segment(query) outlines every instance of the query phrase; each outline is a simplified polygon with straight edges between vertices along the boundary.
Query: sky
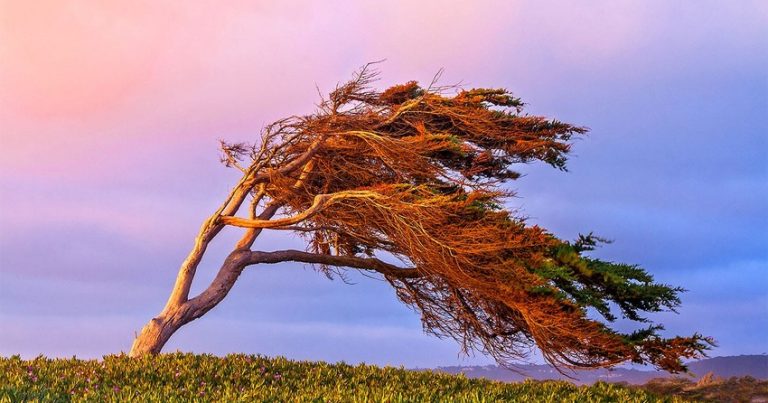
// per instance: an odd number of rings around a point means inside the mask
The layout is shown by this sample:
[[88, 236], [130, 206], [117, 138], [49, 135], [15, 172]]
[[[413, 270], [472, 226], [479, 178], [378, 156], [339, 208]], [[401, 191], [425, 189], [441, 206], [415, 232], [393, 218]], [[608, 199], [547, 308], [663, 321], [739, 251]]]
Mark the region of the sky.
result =
[[[768, 1], [527, 1], [257, 2], [53, 1], [0, 1], [0, 355], [97, 357], [129, 350], [134, 334], [163, 307], [178, 269], [201, 223], [218, 205], [238, 176], [219, 163], [218, 140], [254, 141], [263, 125], [286, 116], [313, 112], [320, 91], [327, 92], [366, 62], [382, 59], [380, 88], [414, 79], [426, 84], [442, 68], [442, 84], [506, 88], [527, 102], [527, 112], [589, 127], [591, 134], [575, 143], [567, 174], [539, 164], [519, 167], [526, 175], [508, 186], [519, 194], [508, 204], [565, 240], [590, 231], [615, 241], [595, 252], [596, 257], [641, 265], [662, 282], [687, 288], [679, 314], [664, 313], [652, 316], [667, 325], [666, 336], [702, 333], [719, 341], [711, 356], [768, 353], [768, 167]], [[222, 354], [240, 352], [301, 359], [418, 367], [493, 362], [480, 354], [463, 358], [457, 343], [423, 334], [418, 314], [398, 302], [387, 284], [352, 274], [350, 284], [331, 280], [297, 263], [247, 269], [227, 298], [206, 316], [183, 327], [164, 349]], [[203, 261], [192, 291], [207, 285], [238, 231], [228, 229]], [[295, 238], [272, 236], [261, 245], [265, 250], [301, 246]]]

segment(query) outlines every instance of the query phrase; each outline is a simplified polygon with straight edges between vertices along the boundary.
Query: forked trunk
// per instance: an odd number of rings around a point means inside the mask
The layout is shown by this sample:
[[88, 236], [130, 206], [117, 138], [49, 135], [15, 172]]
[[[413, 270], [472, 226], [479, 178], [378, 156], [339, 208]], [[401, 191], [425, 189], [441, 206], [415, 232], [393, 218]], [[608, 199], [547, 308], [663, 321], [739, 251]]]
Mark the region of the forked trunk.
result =
[[148, 322], [137, 336], [128, 355], [137, 357], [149, 354], [158, 354], [169, 339], [180, 327], [200, 317], [221, 302], [233, 286], [245, 265], [247, 259], [250, 255], [241, 251], [235, 251], [229, 255], [212, 282], [207, 289], [194, 298], [179, 302], [179, 289], [188, 290], [187, 282], [191, 282], [191, 277], [183, 269], [179, 276], [187, 280], [179, 281], [166, 306], [160, 314]]

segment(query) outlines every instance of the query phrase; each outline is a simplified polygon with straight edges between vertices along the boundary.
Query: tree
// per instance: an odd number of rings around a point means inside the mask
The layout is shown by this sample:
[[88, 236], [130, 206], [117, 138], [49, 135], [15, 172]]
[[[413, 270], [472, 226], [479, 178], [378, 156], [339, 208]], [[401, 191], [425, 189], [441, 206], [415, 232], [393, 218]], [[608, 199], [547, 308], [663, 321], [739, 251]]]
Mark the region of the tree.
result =
[[[702, 336], [664, 338], [659, 335], [662, 326], [648, 322], [642, 313], [676, 309], [680, 289], [653, 282], [652, 276], [638, 266], [604, 261], [585, 255], [604, 240], [590, 234], [569, 243], [504, 209], [503, 201], [512, 194], [500, 185], [519, 176], [513, 164], [541, 161], [564, 171], [571, 139], [586, 132], [585, 128], [522, 113], [523, 103], [504, 89], [463, 89], [444, 87], [421, 88], [415, 81], [377, 92], [369, 88], [377, 73], [367, 66], [322, 100], [314, 114], [283, 119], [263, 129], [260, 141], [252, 145], [221, 143], [223, 162], [243, 174], [219, 208], [203, 222], [191, 252], [181, 266], [173, 290], [162, 312], [146, 325], [133, 343], [130, 355], [156, 354], [179, 327], [200, 317], [223, 300], [246, 266], [292, 261], [311, 264], [330, 277], [351, 269], [376, 274], [393, 286], [399, 299], [420, 313], [426, 333], [457, 339], [464, 351], [477, 350], [491, 355], [502, 365], [525, 357], [536, 346], [548, 362], [560, 367], [606, 367], [630, 360], [674, 372], [686, 370], [680, 359], [702, 356], [712, 340]], [[226, 225], [243, 228], [245, 232], [225, 259], [212, 283], [198, 295], [190, 298], [190, 286], [208, 245]], [[264, 231], [292, 231], [306, 240], [306, 250], [253, 251], [254, 243]], [[648, 326], [627, 335], [609, 326], [619, 315]], [[235, 215], [245, 209], [248, 218]]]

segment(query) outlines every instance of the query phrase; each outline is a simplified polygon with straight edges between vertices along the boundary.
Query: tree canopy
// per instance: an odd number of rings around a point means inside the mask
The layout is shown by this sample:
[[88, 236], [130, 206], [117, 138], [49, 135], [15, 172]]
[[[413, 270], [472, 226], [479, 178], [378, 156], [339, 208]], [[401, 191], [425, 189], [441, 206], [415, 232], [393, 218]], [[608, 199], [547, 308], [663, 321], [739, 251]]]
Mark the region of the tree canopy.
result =
[[[523, 113], [523, 102], [504, 89], [463, 89], [430, 85], [427, 89], [412, 81], [380, 92], [370, 88], [377, 74], [368, 65], [322, 100], [313, 114], [283, 119], [266, 127], [255, 144], [222, 144], [222, 161], [243, 174], [219, 209], [204, 222], [191, 254], [183, 264], [167, 307], [145, 327], [132, 348], [132, 354], [157, 353], [176, 328], [203, 315], [224, 298], [244, 268], [252, 265], [293, 261], [313, 264], [327, 276], [342, 275], [349, 269], [378, 273], [395, 289], [399, 299], [419, 313], [426, 333], [457, 340], [464, 351], [481, 351], [505, 365], [525, 358], [536, 347], [547, 361], [559, 367], [608, 367], [627, 361], [652, 365], [671, 372], [686, 370], [681, 359], [700, 357], [713, 341], [700, 335], [666, 338], [659, 334], [663, 328], [643, 315], [677, 308], [682, 289], [654, 282], [652, 275], [636, 265], [608, 262], [587, 255], [604, 240], [591, 234], [566, 242], [538, 225], [531, 225], [504, 205], [512, 193], [503, 184], [520, 176], [514, 165], [540, 161], [564, 171], [572, 139], [585, 133], [586, 128]], [[208, 288], [192, 299], [188, 289], [206, 247], [225, 225], [246, 229]], [[253, 247], [264, 230], [292, 231], [306, 240], [306, 250], [258, 251]], [[611, 327], [619, 316], [642, 324], [632, 333], [623, 333]]]

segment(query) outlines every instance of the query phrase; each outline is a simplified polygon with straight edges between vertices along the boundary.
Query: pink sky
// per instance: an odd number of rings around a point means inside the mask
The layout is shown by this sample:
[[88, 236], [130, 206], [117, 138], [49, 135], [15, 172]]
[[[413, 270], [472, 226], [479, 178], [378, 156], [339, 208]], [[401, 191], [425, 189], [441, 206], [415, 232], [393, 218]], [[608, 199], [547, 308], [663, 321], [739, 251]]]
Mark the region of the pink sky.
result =
[[[716, 32], [726, 28], [741, 39], [760, 34], [755, 24], [729, 25], [731, 19], [754, 18], [753, 13], [767, 14], [764, 1], [727, 10], [728, 14], [698, 26], [686, 26], [678, 38], [666, 38], [653, 27], [682, 9], [662, 2], [605, 1], [588, 8], [543, 2], [455, 2], [448, 6], [439, 1], [371, 3], [363, 2], [197, 2], [182, 8], [166, 2], [68, 1], [4, 1], [0, 2], [0, 105], [2, 109], [2, 170], [23, 169], [30, 175], [59, 175], [73, 181], [110, 175], [111, 169], [127, 169], [137, 154], [153, 153], [148, 148], [161, 148], [176, 160], [179, 146], [208, 146], [219, 136], [248, 138], [260, 125], [283, 115], [308, 111], [316, 97], [315, 84], [326, 90], [365, 61], [390, 58], [384, 69], [386, 82], [415, 78], [427, 80], [440, 68], [446, 68], [445, 81], [464, 81], [471, 85], [493, 84], [489, 79], [504, 75], [523, 76], [538, 88], [550, 86], [547, 78], [536, 73], [544, 59], [528, 60], [524, 56], [534, 52], [546, 55], [546, 62], [586, 68], [609, 65], [623, 66], [625, 54], [642, 51], [657, 41], [674, 40], [689, 45], [717, 39]], [[702, 10], [691, 10], [690, 21], [704, 16]], [[41, 161], [39, 156], [57, 154], [57, 158]]]

